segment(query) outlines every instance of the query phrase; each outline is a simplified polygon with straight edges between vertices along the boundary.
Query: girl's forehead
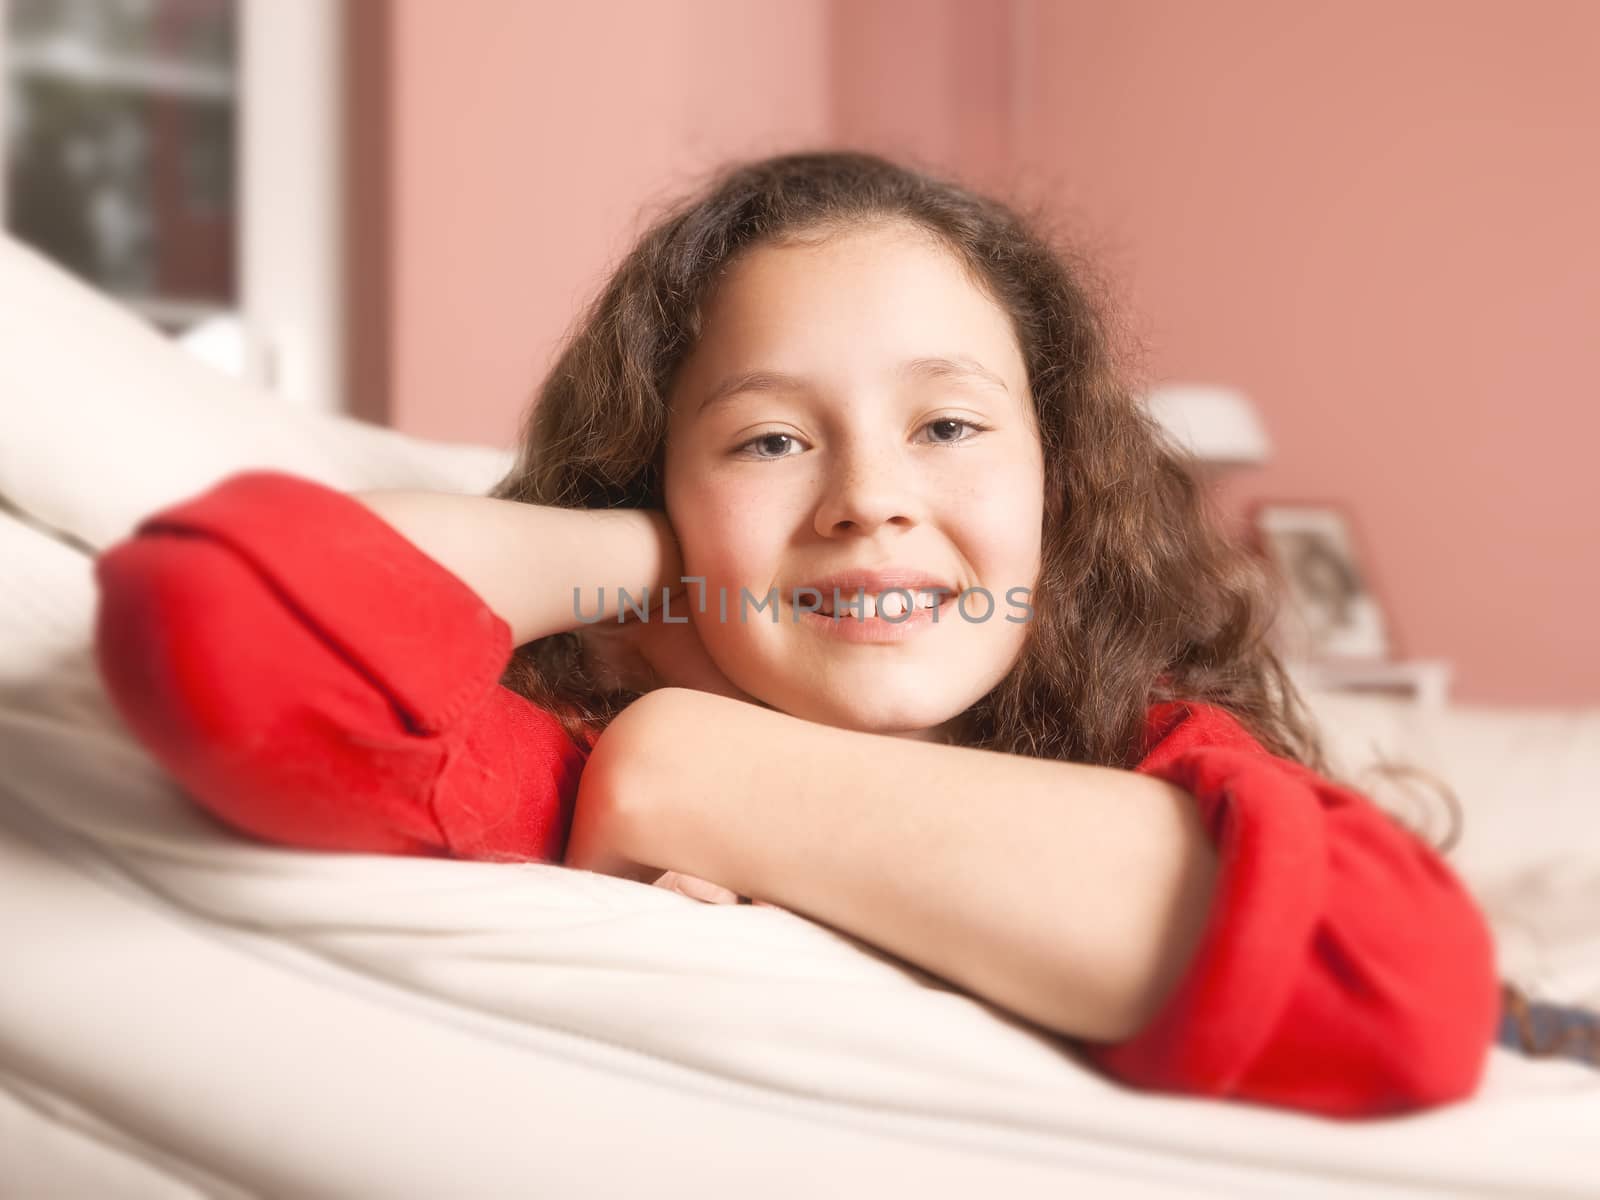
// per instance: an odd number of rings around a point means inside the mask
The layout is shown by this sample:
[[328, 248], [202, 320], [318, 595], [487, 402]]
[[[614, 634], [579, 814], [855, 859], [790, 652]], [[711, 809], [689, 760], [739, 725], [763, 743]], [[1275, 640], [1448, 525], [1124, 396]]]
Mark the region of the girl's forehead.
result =
[[961, 304], [992, 306], [992, 301], [968, 276], [956, 254], [928, 232], [902, 223], [843, 229], [827, 236], [759, 244], [744, 252], [723, 273], [706, 306], [707, 325], [717, 317], [738, 317], [754, 307], [759, 313], [808, 306], [861, 310], [883, 295], [895, 295], [900, 304], [920, 301], [919, 308]]
[[971, 277], [954, 253], [923, 231], [901, 225], [845, 230], [821, 240], [761, 245], [746, 252], [726, 270], [704, 307], [700, 337], [677, 373], [673, 407], [696, 408], [731, 377], [757, 372], [851, 380], [903, 371], [908, 362], [939, 359], [971, 363], [999, 378], [1014, 397], [1026, 394], [1025, 369], [1009, 316]]

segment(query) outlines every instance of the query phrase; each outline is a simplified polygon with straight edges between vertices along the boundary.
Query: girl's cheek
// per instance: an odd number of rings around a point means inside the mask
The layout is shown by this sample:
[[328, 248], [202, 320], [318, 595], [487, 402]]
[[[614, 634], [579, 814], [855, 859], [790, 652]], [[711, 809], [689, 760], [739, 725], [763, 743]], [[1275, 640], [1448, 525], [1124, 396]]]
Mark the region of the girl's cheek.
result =
[[959, 502], [946, 510], [963, 531], [962, 540], [969, 546], [979, 548], [989, 567], [1011, 573], [1036, 569], [1040, 556], [1044, 507], [1042, 476], [1030, 480], [1029, 473], [1018, 464], [1000, 476], [1016, 486], [994, 487], [995, 475], [988, 476], [988, 485], [959, 489]]
[[720, 596], [725, 596], [730, 621], [734, 621], [741, 590], [748, 589], [753, 597], [759, 597], [770, 584], [778, 568], [770, 540], [759, 535], [759, 531], [744, 514], [734, 518], [712, 509], [688, 526], [679, 527], [686, 531], [680, 535], [686, 575], [704, 578], [704, 593], [707, 612], [718, 613]]
[[744, 576], [747, 583], [770, 576], [793, 523], [793, 516], [768, 490], [747, 487], [725, 490], [708, 499], [700, 526], [705, 535], [699, 538], [708, 570], [715, 568], [722, 575]]

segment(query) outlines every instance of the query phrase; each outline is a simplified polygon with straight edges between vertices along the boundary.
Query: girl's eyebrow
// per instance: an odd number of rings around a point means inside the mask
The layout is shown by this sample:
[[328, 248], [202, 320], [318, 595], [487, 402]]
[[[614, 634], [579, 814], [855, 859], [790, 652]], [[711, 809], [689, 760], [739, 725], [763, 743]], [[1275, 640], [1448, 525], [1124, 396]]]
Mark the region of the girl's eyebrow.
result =
[[[951, 357], [921, 357], [901, 362], [897, 372], [902, 379], [939, 379], [970, 383], [999, 390], [1003, 394], [1009, 395], [1009, 390], [1002, 379], [976, 359], [964, 354]], [[730, 376], [712, 389], [696, 411], [698, 415], [743, 393], [761, 391], [802, 391], [810, 385], [806, 377], [770, 370], [752, 370]]]

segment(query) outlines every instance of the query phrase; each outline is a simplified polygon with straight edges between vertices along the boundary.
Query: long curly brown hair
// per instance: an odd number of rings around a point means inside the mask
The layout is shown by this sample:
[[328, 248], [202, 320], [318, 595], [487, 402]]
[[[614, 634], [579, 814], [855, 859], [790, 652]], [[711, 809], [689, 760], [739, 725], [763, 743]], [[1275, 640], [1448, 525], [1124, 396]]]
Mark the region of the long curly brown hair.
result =
[[[648, 227], [580, 318], [525, 415], [517, 462], [490, 495], [534, 504], [584, 508], [664, 508], [662, 471], [670, 392], [677, 371], [700, 336], [704, 306], [718, 280], [751, 248], [886, 221], [909, 222], [934, 235], [1011, 319], [1025, 364], [1044, 452], [1045, 482], [1042, 563], [1025, 644], [1012, 670], [965, 714], [966, 745], [1044, 758], [1129, 768], [1140, 759], [1147, 709], [1161, 700], [1201, 701], [1226, 709], [1269, 751], [1333, 778], [1314, 721], [1274, 649], [1272, 633], [1282, 592], [1273, 572], [1253, 550], [1227, 535], [1189, 456], [1166, 440], [1132, 388], [1131, 341], [1113, 321], [1106, 284], [1040, 209], [1027, 214], [951, 181], [868, 153], [816, 150], [727, 165]], [[600, 686], [575, 631], [545, 637], [516, 648], [501, 683], [558, 716], [575, 741], [584, 746], [640, 693]], [[1509, 1006], [1522, 997], [1508, 985]]]
[[[1010, 207], [947, 181], [864, 152], [793, 153], [725, 168], [646, 231], [584, 314], [526, 414], [517, 463], [491, 495], [547, 506], [663, 508], [662, 466], [671, 381], [699, 335], [707, 295], [736, 257], [758, 245], [884, 219], [911, 222], [934, 234], [1011, 317], [1026, 367], [1043, 446], [1046, 479], [1041, 565], [1026, 643], [1012, 671], [968, 712], [969, 744], [1038, 757], [1131, 768], [1137, 761], [1147, 708], [1160, 699], [1195, 699], [1223, 706], [1271, 751], [1323, 769], [1321, 746], [1268, 639], [1276, 596], [1257, 557], [1225, 537], [1186, 455], [1166, 441], [1124, 378], [1117, 336], [1087, 260], [1051, 245]], [[561, 715], [574, 736], [600, 730], [637, 693], [600, 691], [586, 669], [576, 633], [563, 633], [518, 648], [503, 678], [505, 685]]]

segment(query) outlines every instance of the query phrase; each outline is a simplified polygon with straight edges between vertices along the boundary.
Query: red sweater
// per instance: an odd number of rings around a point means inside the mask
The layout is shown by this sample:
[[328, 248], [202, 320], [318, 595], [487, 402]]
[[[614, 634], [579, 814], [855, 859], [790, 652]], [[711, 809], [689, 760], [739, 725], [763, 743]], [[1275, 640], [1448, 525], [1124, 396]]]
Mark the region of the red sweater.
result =
[[[274, 843], [325, 850], [561, 861], [584, 759], [553, 717], [497, 682], [512, 652], [509, 627], [465, 584], [353, 498], [292, 474], [249, 470], [150, 516], [98, 558], [97, 660], [110, 695], [135, 735], [198, 803], [233, 828]], [[1140, 770], [1192, 793], [1220, 859], [1217, 888], [1201, 945], [1163, 1010], [1135, 1036], [1116, 1044], [1076, 1043], [1101, 1072], [1137, 1087], [1279, 1105], [1340, 1117], [1394, 1113], [1467, 1097], [1477, 1088], [1495, 1031], [1499, 996], [1492, 942], [1483, 917], [1455, 875], [1427, 845], [1389, 820], [1364, 797], [1266, 751], [1223, 709], [1173, 702], [1151, 708]]]

